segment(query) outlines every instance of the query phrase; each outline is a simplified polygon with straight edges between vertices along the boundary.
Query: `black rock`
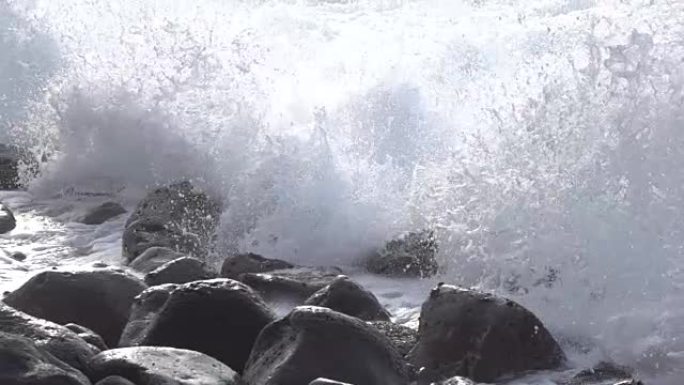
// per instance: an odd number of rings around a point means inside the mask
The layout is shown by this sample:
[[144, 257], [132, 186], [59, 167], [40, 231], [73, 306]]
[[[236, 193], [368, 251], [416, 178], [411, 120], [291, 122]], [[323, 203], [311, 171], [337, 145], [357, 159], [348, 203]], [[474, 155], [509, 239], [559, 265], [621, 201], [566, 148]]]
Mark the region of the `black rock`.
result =
[[187, 350], [164, 347], [144, 347], [120, 348], [103, 352], [94, 357], [90, 363], [89, 375], [94, 382], [113, 375], [120, 376], [138, 385], [236, 385], [240, 384], [238, 375], [231, 368], [208, 356], [198, 352]]
[[65, 363], [79, 370], [84, 370], [89, 359], [100, 351], [89, 344], [72, 331], [63, 326], [28, 315], [0, 302], [0, 332], [23, 336]]
[[249, 253], [239, 254], [227, 257], [224, 261], [221, 268], [221, 277], [225, 278], [238, 279], [243, 273], [263, 273], [277, 270], [293, 268], [295, 266], [285, 261], [265, 258], [257, 254]]
[[152, 286], [171, 283], [176, 284], [182, 284], [194, 281], [216, 278], [217, 275], [209, 270], [203, 262], [195, 258], [185, 257], [168, 262], [156, 269], [146, 275], [144, 279], [147, 285]]
[[244, 379], [248, 384], [271, 385], [294, 385], [307, 384], [319, 378], [333, 378], [337, 381], [367, 385], [397, 385], [408, 384], [408, 369], [401, 356], [386, 338], [369, 325], [355, 318], [325, 308], [315, 307], [297, 307], [283, 319], [269, 324], [261, 333], [252, 351], [244, 372]]
[[148, 273], [158, 268], [167, 263], [177, 259], [185, 257], [185, 255], [164, 247], [151, 247], [146, 250], [128, 265], [131, 269], [144, 273]]
[[632, 371], [628, 368], [605, 362], [603, 362], [591, 369], [584, 370], [575, 375], [571, 380], [563, 383], [562, 385], [643, 385], [643, 383], [633, 377]]
[[288, 303], [298, 305], [303, 304], [311, 295], [324, 288], [334, 281], [342, 272], [337, 269], [329, 269], [325, 270], [317, 268], [300, 267], [289, 269], [272, 271], [268, 273], [247, 273], [240, 276], [239, 280], [257, 291], [266, 301], [276, 303]]
[[118, 376], [109, 376], [97, 382], [95, 385], [137, 385], [132, 382], [122, 377]]
[[146, 218], [134, 222], [125, 228], [122, 239], [123, 245], [124, 255], [129, 262], [137, 258], [147, 250], [153, 247], [161, 247], [168, 248], [180, 253], [202, 258], [207, 254], [202, 241], [196, 233], [187, 232], [172, 223], [166, 223], [154, 218]]
[[400, 354], [403, 356], [407, 355], [412, 348], [416, 345], [418, 332], [417, 331], [408, 327], [390, 322], [382, 321], [374, 321], [368, 323], [376, 328], [379, 332], [387, 337], [392, 343]]
[[158, 246], [165, 247], [196, 257], [203, 257], [206, 253], [206, 249], [213, 235], [219, 219], [221, 209], [220, 204], [212, 200], [204, 193], [198, 190], [190, 182], [182, 182], [157, 189], [149, 193], [138, 205], [126, 222], [123, 238], [123, 252], [128, 261], [132, 261], [150, 247]]
[[27, 257], [24, 253], [20, 252], [15, 252], [9, 257], [17, 261], [22, 262], [27, 259]]
[[390, 321], [390, 314], [379, 302], [373, 294], [345, 276], [340, 276], [335, 279], [327, 286], [313, 294], [310, 298], [305, 301], [305, 305], [324, 307], [367, 321]]
[[436, 260], [436, 256], [438, 251], [438, 246], [432, 231], [423, 231], [421, 232], [412, 232], [401, 238], [390, 241], [380, 250], [370, 256], [366, 262], [366, 267], [371, 273], [395, 277], [427, 277], [434, 276], [438, 271], [438, 265]]
[[82, 339], [99, 350], [102, 351], [109, 349], [102, 337], [93, 331], [87, 328], [77, 324], [69, 323], [64, 326], [78, 335]]
[[126, 213], [126, 210], [119, 204], [115, 202], [107, 202], [100, 205], [89, 210], [89, 212], [85, 215], [81, 221], [83, 224], [90, 225], [98, 225], [103, 223], [122, 214]]
[[96, 269], [84, 271], [47, 271], [37, 274], [18, 289], [5, 297], [4, 302], [31, 315], [61, 324], [74, 323], [90, 328], [103, 337], [108, 346], [115, 346], [128, 319], [129, 310], [135, 296], [147, 287], [137, 278], [120, 270], [110, 269]]
[[420, 319], [418, 343], [406, 358], [417, 368], [425, 368], [423, 376], [433, 381], [437, 381], [456, 376], [464, 376], [480, 382], [492, 382], [504, 375], [514, 374], [532, 370], [540, 370], [558, 368], [564, 361], [564, 355], [560, 347], [539, 319], [533, 314], [515, 302], [488, 294], [447, 285], [441, 285], [432, 290], [428, 300], [423, 304]]
[[16, 227], [16, 220], [11, 210], [4, 204], [0, 203], [0, 235], [11, 231]]
[[204, 281], [197, 281], [181, 285], [162, 285], [149, 288], [138, 296], [132, 309], [130, 319], [120, 341], [120, 346], [165, 346], [195, 350], [209, 355], [225, 363], [238, 372], [241, 372], [259, 332], [267, 324], [276, 318], [256, 293], [242, 283], [227, 279], [215, 279]]
[[5, 385], [90, 385], [89, 379], [81, 373], [34, 344], [30, 339], [16, 335], [0, 332], [0, 384]]

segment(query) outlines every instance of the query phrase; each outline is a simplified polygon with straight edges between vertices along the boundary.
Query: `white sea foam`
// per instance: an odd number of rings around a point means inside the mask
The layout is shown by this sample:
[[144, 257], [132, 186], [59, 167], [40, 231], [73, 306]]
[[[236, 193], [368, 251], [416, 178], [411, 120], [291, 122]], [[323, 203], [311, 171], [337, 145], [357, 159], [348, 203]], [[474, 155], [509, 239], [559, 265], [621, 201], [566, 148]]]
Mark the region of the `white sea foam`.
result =
[[[676, 1], [279, 1], [12, 1], [0, 5], [2, 59], [4, 105], [0, 105], [3, 137], [29, 146], [50, 159], [30, 188], [36, 200], [19, 206], [27, 216], [48, 214], [67, 249], [92, 260], [109, 255], [118, 260], [120, 223], [107, 225], [94, 235], [72, 223], [84, 206], [82, 193], [104, 193], [130, 206], [150, 186], [188, 177], [226, 202], [220, 233], [221, 248], [249, 250], [302, 263], [346, 265], [384, 240], [403, 231], [431, 227], [438, 230], [444, 274], [438, 279], [500, 292], [532, 308], [564, 341], [595, 341], [593, 354], [570, 354], [582, 366], [606, 356], [636, 368], [653, 384], [677, 384], [684, 364], [684, 256], [684, 175], [684, 3]], [[412, 323], [428, 282], [401, 285], [411, 292], [387, 301], [401, 320]], [[360, 277], [367, 284], [384, 293], [391, 282]]]

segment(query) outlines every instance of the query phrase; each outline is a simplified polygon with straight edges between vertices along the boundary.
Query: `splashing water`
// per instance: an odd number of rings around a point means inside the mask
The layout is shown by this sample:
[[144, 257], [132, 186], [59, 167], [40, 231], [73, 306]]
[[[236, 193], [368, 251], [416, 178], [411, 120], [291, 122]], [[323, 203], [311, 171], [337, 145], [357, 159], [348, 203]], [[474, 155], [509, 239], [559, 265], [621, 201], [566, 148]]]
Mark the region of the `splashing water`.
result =
[[445, 279], [510, 295], [536, 312], [560, 336], [590, 336], [616, 361], [635, 367], [654, 384], [678, 384], [684, 367], [684, 177], [679, 169], [684, 162], [684, 3], [677, 1], [482, 0], [460, 1], [116, 1], [70, 0], [61, 2], [9, 0], [0, 3], [1, 71], [0, 128], [6, 137], [51, 158], [30, 188], [36, 196], [51, 196], [66, 191], [107, 191], [134, 199], [149, 186], [189, 177], [225, 201], [220, 237], [222, 249], [249, 250], [302, 263], [347, 264], [398, 232], [428, 227], [438, 230]]

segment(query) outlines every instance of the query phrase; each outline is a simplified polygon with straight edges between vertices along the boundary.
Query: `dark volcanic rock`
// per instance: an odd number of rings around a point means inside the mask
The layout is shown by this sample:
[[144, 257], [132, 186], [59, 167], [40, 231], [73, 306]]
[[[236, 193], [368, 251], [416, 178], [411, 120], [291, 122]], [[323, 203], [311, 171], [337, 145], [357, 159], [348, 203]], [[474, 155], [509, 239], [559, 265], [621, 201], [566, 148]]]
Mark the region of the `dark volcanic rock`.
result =
[[120, 270], [108, 269], [96, 269], [92, 270], [72, 272], [66, 271], [45, 271], [33, 277], [18, 289], [5, 297], [4, 302], [31, 315], [61, 324], [74, 323], [90, 328], [102, 336], [108, 346], [115, 346], [127, 321], [130, 307], [134, 298], [147, 287], [142, 281]]
[[24, 253], [20, 252], [15, 252], [9, 257], [17, 261], [22, 262], [27, 259], [27, 257]]
[[313, 294], [310, 298], [305, 301], [305, 305], [324, 307], [367, 321], [390, 321], [390, 314], [379, 302], [373, 294], [345, 276], [340, 276], [327, 286]]
[[102, 337], [93, 331], [87, 328], [77, 324], [69, 323], [64, 326], [78, 335], [82, 339], [99, 350], [101, 351], [108, 350], [108, 347], [102, 338]]
[[564, 362], [564, 356], [558, 344], [536, 316], [515, 302], [483, 293], [440, 284], [437, 288], [433, 289], [428, 300], [423, 304], [420, 319], [418, 343], [406, 358], [417, 368], [425, 367], [426, 377], [434, 381], [457, 376], [464, 376], [480, 382], [491, 382], [506, 374], [514, 374], [531, 370], [554, 369]]
[[402, 358], [386, 338], [369, 325], [355, 318], [325, 308], [315, 307], [298, 307], [283, 319], [270, 324], [263, 330], [255, 344], [244, 372], [244, 379], [248, 384], [271, 385], [294, 385], [307, 384], [318, 378], [332, 378], [338, 381], [367, 385], [397, 385], [408, 384], [408, 370]]
[[283, 302], [295, 304], [303, 304], [305, 300], [318, 291], [324, 288], [331, 283], [341, 274], [341, 270], [332, 269], [324, 270], [316, 268], [311, 268], [301, 267], [292, 269], [278, 270], [267, 273], [247, 273], [240, 276], [239, 280], [256, 290], [264, 299], [270, 302]]
[[137, 385], [132, 382], [128, 380], [125, 378], [118, 376], [109, 376], [97, 382], [95, 385]]
[[148, 273], [158, 268], [167, 263], [177, 259], [185, 257], [185, 255], [164, 247], [153, 247], [149, 248], [129, 264], [129, 267], [137, 271], [144, 273]]
[[185, 257], [168, 262], [156, 269], [146, 275], [144, 279], [149, 286], [153, 286], [170, 283], [178, 284], [182, 284], [194, 281], [216, 278], [217, 275], [209, 270], [203, 262], [195, 258]]
[[227, 257], [224, 261], [221, 268], [221, 277], [235, 279], [239, 279], [240, 275], [246, 273], [263, 273], [277, 270], [293, 268], [295, 266], [285, 261], [265, 258], [259, 255], [251, 253], [247, 253], [243, 254], [239, 254]]
[[30, 339], [11, 334], [0, 332], [0, 384], [7, 385], [90, 385], [89, 380], [81, 373], [34, 344]]
[[585, 370], [580, 372], [569, 381], [563, 383], [562, 385], [643, 385], [642, 382], [634, 378], [631, 372], [628, 368], [609, 363], [603, 362], [591, 369]]
[[88, 225], [98, 225], [103, 223], [122, 214], [126, 213], [126, 210], [119, 204], [115, 202], [107, 202], [91, 209], [83, 218], [81, 222]]
[[367, 322], [377, 329], [382, 334], [386, 336], [392, 343], [400, 354], [404, 356], [416, 345], [418, 332], [417, 331], [408, 327], [390, 322], [382, 321]]
[[225, 363], [237, 371], [241, 371], [257, 336], [264, 326], [274, 320], [274, 316], [258, 295], [242, 283], [227, 279], [215, 279], [204, 281], [197, 281], [182, 285], [166, 285], [151, 287], [138, 296], [132, 309], [130, 319], [120, 341], [120, 346], [167, 346], [198, 351], [209, 355]]
[[390, 241], [381, 249], [368, 258], [366, 262], [366, 267], [371, 273], [395, 277], [427, 277], [434, 276], [438, 271], [438, 265], [436, 259], [436, 255], [438, 251], [438, 246], [432, 231], [423, 231], [416, 233], [410, 233], [401, 238]]
[[181, 182], [157, 189], [149, 193], [138, 205], [126, 222], [123, 238], [123, 251], [126, 258], [131, 261], [144, 252], [147, 248], [157, 246], [167, 247], [174, 250], [200, 258], [206, 254], [206, 248], [213, 234], [220, 216], [220, 204], [211, 200], [206, 194], [198, 190], [190, 182]]
[[60, 360], [73, 367], [80, 370], [84, 370], [89, 359], [100, 351], [82, 339], [75, 333], [63, 326], [47, 321], [30, 316], [11, 307], [1, 302], [0, 303], [0, 332], [8, 333], [25, 337], [29, 339], [39, 347], [45, 350]]
[[[201, 353], [187, 350], [164, 347], [146, 347], [123, 348], [106, 351], [99, 354], [92, 359], [89, 372], [91, 379], [95, 381], [114, 375], [123, 377], [138, 385], [239, 385], [239, 377], [231, 368], [212, 358]], [[230, 344], [229, 340], [223, 342]]]
[[8, 207], [1, 203], [0, 204], [0, 234], [3, 234], [13, 230], [16, 226], [16, 220], [12, 212]]

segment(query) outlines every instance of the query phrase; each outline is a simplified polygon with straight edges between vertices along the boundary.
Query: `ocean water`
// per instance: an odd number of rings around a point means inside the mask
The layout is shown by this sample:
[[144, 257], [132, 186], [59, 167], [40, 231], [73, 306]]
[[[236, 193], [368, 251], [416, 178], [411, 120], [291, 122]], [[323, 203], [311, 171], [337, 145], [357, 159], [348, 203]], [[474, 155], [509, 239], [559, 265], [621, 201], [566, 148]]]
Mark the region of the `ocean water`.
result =
[[[0, 140], [30, 148], [42, 167], [25, 192], [2, 192], [0, 199], [18, 213], [19, 228], [0, 237], [1, 249], [24, 252], [30, 257], [21, 264], [0, 256], [0, 289], [10, 290], [36, 271], [57, 266], [82, 266], [97, 261], [122, 263], [120, 240], [124, 217], [94, 228], [76, 223], [88, 207], [112, 199], [131, 209], [149, 187], [188, 178], [225, 203], [214, 259], [238, 249], [305, 264], [353, 266], [360, 256], [405, 231], [434, 228], [440, 243], [441, 274], [432, 281], [397, 281], [355, 274], [355, 278], [377, 292], [399, 322], [415, 326], [420, 305], [436, 281], [470, 286], [508, 296], [533, 310], [563, 343], [574, 366], [585, 367], [605, 358], [633, 367], [651, 385], [680, 385], [684, 380], [684, 101], [684, 1], [617, 1], [611, 0], [285, 1], [0, 0]], [[520, 384], [550, 384], [556, 374], [548, 373], [516, 381]]]

